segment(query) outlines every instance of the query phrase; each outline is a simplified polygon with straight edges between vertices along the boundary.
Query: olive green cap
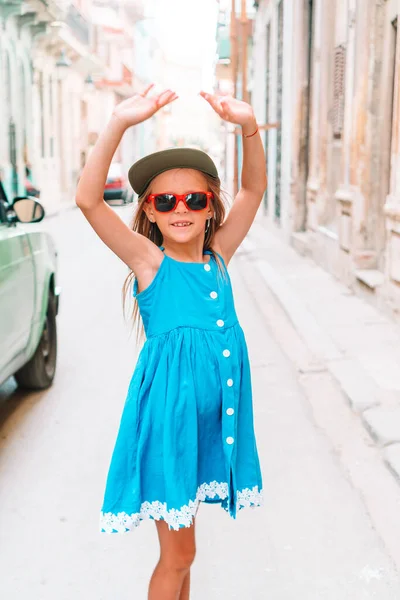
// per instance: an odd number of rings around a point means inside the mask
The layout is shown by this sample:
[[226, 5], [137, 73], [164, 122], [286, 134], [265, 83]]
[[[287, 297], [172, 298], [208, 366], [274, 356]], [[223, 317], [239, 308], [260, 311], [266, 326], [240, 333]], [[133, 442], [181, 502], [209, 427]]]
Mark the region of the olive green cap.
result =
[[188, 168], [200, 171], [214, 178], [218, 179], [218, 171], [212, 159], [204, 152], [200, 150], [191, 148], [183, 148], [179, 147], [160, 151], [149, 155], [139, 160], [130, 167], [128, 174], [129, 181], [134, 191], [140, 196], [142, 195], [149, 184], [155, 177], [164, 172], [172, 169], [183, 168]]

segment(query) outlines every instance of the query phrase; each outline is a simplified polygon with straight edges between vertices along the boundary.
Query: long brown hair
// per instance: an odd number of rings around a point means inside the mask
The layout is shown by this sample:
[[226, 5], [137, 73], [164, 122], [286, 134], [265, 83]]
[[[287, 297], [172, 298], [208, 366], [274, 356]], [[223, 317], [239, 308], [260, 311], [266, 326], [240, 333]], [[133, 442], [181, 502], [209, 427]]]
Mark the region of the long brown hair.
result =
[[[208, 191], [212, 192], [214, 197], [212, 201], [213, 215], [209, 222], [209, 226], [204, 239], [203, 251], [209, 251], [216, 261], [218, 265], [220, 272], [223, 273], [223, 267], [219, 257], [214, 251], [212, 247], [215, 234], [225, 220], [225, 214], [224, 193], [221, 189], [221, 184], [220, 179], [204, 174], [208, 187]], [[130, 226], [132, 230], [148, 238], [158, 246], [163, 245], [163, 237], [161, 232], [156, 223], [151, 223], [148, 218], [144, 209], [144, 205], [150, 193], [151, 183], [138, 199], [138, 204], [136, 209]], [[133, 324], [137, 329], [137, 337], [142, 338], [144, 332], [140, 317], [138, 304], [135, 298], [133, 302], [132, 316]], [[131, 271], [124, 282], [123, 289], [123, 299], [124, 313], [126, 316], [126, 306], [128, 295], [132, 288], [135, 278], [135, 273]]]

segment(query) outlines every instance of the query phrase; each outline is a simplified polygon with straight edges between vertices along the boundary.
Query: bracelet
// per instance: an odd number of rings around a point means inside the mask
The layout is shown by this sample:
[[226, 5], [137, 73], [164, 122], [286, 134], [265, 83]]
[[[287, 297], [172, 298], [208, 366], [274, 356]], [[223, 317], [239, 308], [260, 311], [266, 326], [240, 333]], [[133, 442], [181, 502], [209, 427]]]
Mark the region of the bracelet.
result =
[[257, 134], [259, 130], [258, 125], [257, 128], [255, 132], [249, 135], [247, 135], [243, 134], [243, 137], [248, 138], [250, 138]]

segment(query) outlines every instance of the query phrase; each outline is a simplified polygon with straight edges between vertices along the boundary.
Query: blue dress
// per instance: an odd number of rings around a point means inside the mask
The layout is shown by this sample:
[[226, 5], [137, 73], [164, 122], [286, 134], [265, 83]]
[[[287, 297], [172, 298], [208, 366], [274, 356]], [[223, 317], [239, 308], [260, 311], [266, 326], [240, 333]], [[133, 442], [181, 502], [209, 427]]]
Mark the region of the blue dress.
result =
[[129, 388], [110, 465], [101, 515], [101, 531], [106, 533], [125, 532], [137, 526], [144, 519], [166, 520], [170, 530], [191, 526], [200, 501], [218, 503], [234, 518], [241, 508], [262, 505], [262, 481], [254, 431], [250, 369], [245, 338], [236, 315], [229, 275], [222, 258], [220, 267], [209, 251], [209, 262], [199, 263], [179, 262], [165, 255], [154, 280], [143, 292], [137, 294], [137, 281], [132, 292], [137, 299], [147, 338], [139, 357]]

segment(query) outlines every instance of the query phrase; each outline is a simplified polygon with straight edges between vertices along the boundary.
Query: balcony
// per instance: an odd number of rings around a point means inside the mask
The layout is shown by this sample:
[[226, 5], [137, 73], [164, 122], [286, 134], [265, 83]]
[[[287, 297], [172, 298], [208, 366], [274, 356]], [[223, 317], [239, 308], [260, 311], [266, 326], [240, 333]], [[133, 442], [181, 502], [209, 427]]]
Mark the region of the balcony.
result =
[[217, 39], [217, 51], [218, 61], [225, 62], [223, 63], [229, 62], [231, 51], [230, 36], [230, 32], [229, 27], [224, 25], [218, 28]]
[[79, 42], [87, 47], [89, 45], [90, 37], [90, 31], [89, 24], [76, 7], [72, 4], [70, 4], [67, 10], [65, 21], [72, 33]]
[[0, 15], [5, 21], [9, 17], [22, 13], [22, 8], [23, 0], [0, 0]]
[[44, 33], [46, 29], [46, 25], [52, 21], [60, 21], [64, 20], [70, 4], [72, 0], [0, 0], [0, 16], [5, 21], [10, 17], [17, 16], [19, 27], [31, 27], [34, 34], [40, 33]]
[[131, 22], [135, 22], [140, 21], [144, 19], [148, 16], [147, 11], [145, 7], [145, 0], [125, 0], [124, 5], [124, 11], [127, 16]]

